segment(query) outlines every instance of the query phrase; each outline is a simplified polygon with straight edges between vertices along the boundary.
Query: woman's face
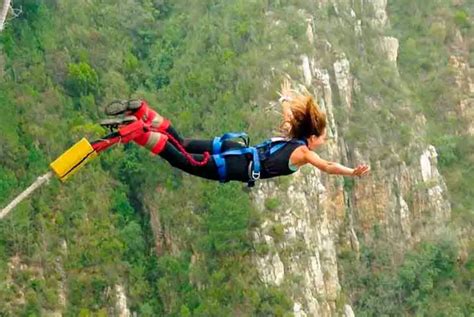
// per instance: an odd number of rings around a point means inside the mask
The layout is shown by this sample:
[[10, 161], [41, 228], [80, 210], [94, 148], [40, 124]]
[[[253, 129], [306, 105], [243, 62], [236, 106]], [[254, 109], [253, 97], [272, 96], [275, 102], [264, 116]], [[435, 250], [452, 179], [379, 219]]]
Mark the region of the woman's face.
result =
[[318, 147], [326, 142], [326, 129], [324, 129], [323, 133], [319, 136], [313, 135], [308, 138], [308, 147], [310, 150], [314, 150]]

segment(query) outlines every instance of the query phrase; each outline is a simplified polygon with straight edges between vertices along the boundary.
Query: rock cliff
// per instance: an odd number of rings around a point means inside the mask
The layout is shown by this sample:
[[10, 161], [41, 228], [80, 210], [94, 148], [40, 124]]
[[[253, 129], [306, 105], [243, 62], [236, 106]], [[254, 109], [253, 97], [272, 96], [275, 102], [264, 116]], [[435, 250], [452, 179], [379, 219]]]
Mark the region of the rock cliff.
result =
[[[371, 162], [372, 174], [363, 179], [345, 180], [341, 177], [324, 175], [315, 169], [306, 167], [287, 180], [261, 182], [254, 194], [254, 202], [265, 218], [263, 225], [254, 234], [255, 244], [268, 246], [255, 259], [262, 281], [268, 284], [283, 285], [290, 290], [294, 303], [294, 316], [332, 316], [338, 314], [354, 316], [350, 303], [342, 301], [337, 252], [341, 249], [349, 248], [358, 254], [361, 240], [370, 245], [375, 227], [382, 231], [385, 238], [393, 242], [394, 253], [401, 252], [421, 239], [428, 233], [441, 230], [450, 218], [451, 207], [447, 197], [447, 187], [437, 168], [437, 151], [433, 146], [412, 138], [407, 146], [418, 159], [404, 160], [399, 153], [399, 145], [384, 141], [384, 135], [375, 135], [368, 130], [370, 147], [362, 147], [344, 142], [347, 129], [337, 127], [336, 121], [340, 124], [348, 121], [336, 117], [335, 108], [339, 114], [354, 111], [354, 96], [366, 83], [358, 81], [351, 71], [351, 64], [347, 57], [351, 52], [331, 51], [330, 63], [317, 62], [324, 53], [318, 49], [303, 56], [299, 81], [309, 87], [315, 87], [312, 92], [328, 115], [329, 133], [332, 139], [320, 155], [329, 160], [354, 165], [361, 162]], [[334, 6], [334, 14], [343, 16], [344, 9], [350, 19], [355, 40], [374, 29], [389, 27], [390, 22], [386, 10], [387, 1], [362, 1], [362, 16], [357, 16], [348, 3], [337, 1], [321, 2], [318, 6]], [[372, 34], [379, 43], [378, 51], [380, 57], [396, 68], [399, 44], [395, 37]], [[309, 44], [326, 39], [308, 24], [306, 33]], [[459, 71], [459, 76], [469, 72], [463, 62], [453, 58], [452, 62]], [[413, 122], [412, 131], [423, 131], [425, 119], [420, 117]], [[461, 112], [472, 112], [467, 105], [470, 101], [466, 99], [459, 107]], [[375, 111], [382, 106], [374, 99], [372, 103]], [[387, 152], [387, 157], [380, 157], [376, 152]], [[332, 47], [331, 43], [327, 42], [326, 47]]]

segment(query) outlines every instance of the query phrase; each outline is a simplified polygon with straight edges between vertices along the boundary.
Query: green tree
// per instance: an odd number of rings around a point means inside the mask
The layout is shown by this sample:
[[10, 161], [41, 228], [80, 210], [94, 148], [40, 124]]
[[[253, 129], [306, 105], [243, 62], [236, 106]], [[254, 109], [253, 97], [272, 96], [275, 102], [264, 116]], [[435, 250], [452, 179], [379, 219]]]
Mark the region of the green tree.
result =
[[78, 97], [86, 96], [90, 94], [94, 94], [98, 92], [99, 86], [99, 78], [97, 73], [87, 62], [81, 62], [77, 64], [73, 63], [68, 66], [68, 80], [67, 85], [70, 91], [73, 96]]

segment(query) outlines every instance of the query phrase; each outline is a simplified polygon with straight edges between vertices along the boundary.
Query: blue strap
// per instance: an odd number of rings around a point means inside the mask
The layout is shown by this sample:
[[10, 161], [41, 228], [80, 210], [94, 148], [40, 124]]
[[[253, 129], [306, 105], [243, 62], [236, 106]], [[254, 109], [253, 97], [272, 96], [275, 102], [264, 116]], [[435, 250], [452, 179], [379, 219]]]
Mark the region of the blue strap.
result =
[[215, 137], [213, 141], [212, 148], [212, 154], [217, 154], [221, 152], [222, 144], [224, 142], [222, 142], [220, 137]]
[[224, 141], [229, 139], [240, 138], [244, 141], [245, 145], [245, 146], [249, 146], [249, 139], [247, 134], [243, 132], [237, 132], [239, 133], [234, 132], [224, 133], [221, 137], [216, 137], [214, 138], [212, 146], [213, 154], [217, 154], [221, 153], [222, 149], [222, 145]]
[[287, 144], [287, 142], [281, 142], [275, 145], [270, 148], [269, 155], [271, 155], [278, 151], [279, 150]]
[[255, 146], [255, 147], [259, 148], [263, 148], [268, 146], [269, 145], [273, 143], [281, 142], [284, 141], [284, 142], [288, 141], [288, 139], [277, 137], [269, 139], [268, 139], [261, 143]]
[[267, 158], [275, 153], [285, 146], [286, 144], [291, 143], [295, 143], [303, 145], [307, 145], [307, 142], [303, 140], [297, 139], [274, 138], [273, 138], [265, 141], [260, 144], [256, 145], [256, 148], [266, 148], [266, 150], [263, 154], [263, 155], [262, 159]]
[[259, 148], [264, 148], [271, 144], [272, 143], [271, 140], [267, 140], [257, 145], [255, 145], [255, 147], [261, 149]]
[[214, 154], [216, 155], [212, 155], [217, 167], [219, 177], [219, 181], [222, 183], [227, 182], [227, 172], [225, 159], [219, 154]]
[[254, 161], [253, 165], [253, 169], [256, 173], [260, 173], [260, 161], [257, 149], [254, 147], [248, 147], [244, 148], [226, 151], [220, 154], [220, 156], [224, 157], [228, 156], [237, 155], [252, 154], [253, 160]]
[[[253, 163], [252, 168], [252, 173], [251, 177], [254, 181], [255, 180], [260, 178], [260, 174], [261, 166], [257, 148], [253, 147], [248, 147], [244, 148], [232, 150], [229, 150], [219, 154], [220, 155], [214, 155], [215, 157], [219, 157], [218, 160], [222, 159], [225, 160], [225, 157], [229, 156], [251, 154]], [[219, 174], [221, 178], [224, 178], [224, 175]], [[217, 160], [216, 163], [217, 165]], [[219, 172], [219, 167], [218, 170]]]
[[246, 133], [242, 132], [237, 132], [239, 133], [233, 132], [229, 132], [224, 134], [220, 137], [221, 141], [228, 140], [226, 139], [240, 138], [244, 139], [245, 143], [247, 138], [248, 140], [248, 136]]

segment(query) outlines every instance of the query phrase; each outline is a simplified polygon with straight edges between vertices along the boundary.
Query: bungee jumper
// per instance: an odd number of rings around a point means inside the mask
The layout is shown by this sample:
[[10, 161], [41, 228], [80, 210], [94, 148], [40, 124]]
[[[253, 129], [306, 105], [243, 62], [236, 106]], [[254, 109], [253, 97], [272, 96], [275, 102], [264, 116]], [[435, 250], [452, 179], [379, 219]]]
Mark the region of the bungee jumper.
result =
[[[103, 126], [118, 130], [107, 137], [92, 143], [92, 147], [98, 152], [117, 142], [127, 143], [132, 141], [165, 159], [174, 167], [196, 176], [221, 182], [236, 181], [247, 182], [251, 188], [258, 179], [266, 179], [293, 173], [306, 164], [310, 164], [327, 173], [349, 176], [364, 176], [370, 171], [369, 165], [361, 164], [354, 169], [321, 158], [313, 151], [326, 142], [326, 115], [319, 108], [309, 93], [299, 94], [290, 89], [290, 83], [285, 79], [280, 93], [283, 110], [283, 121], [280, 127], [284, 137], [272, 138], [252, 147], [246, 133], [228, 133], [210, 140], [183, 138], [172, 125], [170, 121], [151, 108], [145, 100], [115, 101], [105, 108], [107, 115], [123, 117], [101, 121]], [[241, 143], [234, 140], [240, 139]]]
[[[246, 133], [227, 133], [222, 136], [207, 140], [187, 138], [183, 138], [172, 125], [170, 121], [151, 108], [145, 100], [129, 100], [115, 101], [106, 106], [105, 113], [112, 117], [102, 121], [101, 125], [111, 130], [111, 133], [100, 139], [90, 143], [84, 138], [75, 144], [50, 164], [52, 171], [38, 177], [34, 183], [18, 196], [6, 207], [0, 211], [0, 220], [4, 217], [18, 204], [43, 184], [47, 184], [53, 173], [62, 181], [66, 180], [85, 164], [103, 151], [118, 143], [126, 143], [133, 142], [168, 161], [172, 166], [190, 174], [207, 179], [223, 182], [234, 181], [247, 182], [249, 187], [253, 187], [257, 180], [292, 174], [307, 163], [327, 173], [348, 176], [363, 176], [370, 172], [370, 167], [364, 163], [352, 168], [321, 158], [313, 151], [326, 142], [326, 114], [321, 111], [311, 95], [306, 92], [302, 94], [290, 89], [289, 80], [284, 80], [280, 93], [280, 100], [283, 110], [283, 119], [280, 126], [283, 136], [269, 139], [259, 145], [251, 146]], [[241, 139], [240, 143], [234, 139]]]

